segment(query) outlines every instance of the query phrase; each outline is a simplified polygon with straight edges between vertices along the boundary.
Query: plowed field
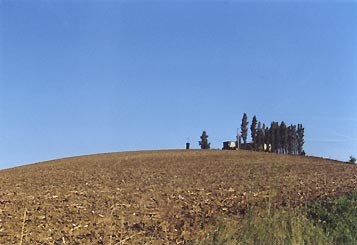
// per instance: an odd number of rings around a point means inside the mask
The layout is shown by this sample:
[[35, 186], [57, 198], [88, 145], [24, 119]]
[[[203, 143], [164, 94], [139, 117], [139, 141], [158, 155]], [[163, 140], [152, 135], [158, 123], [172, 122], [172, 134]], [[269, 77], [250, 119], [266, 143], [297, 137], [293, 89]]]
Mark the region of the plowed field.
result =
[[39, 163], [0, 171], [0, 244], [88, 244], [127, 244], [148, 243], [156, 244], [189, 243], [201, 236], [215, 225], [222, 217], [243, 217], [249, 207], [263, 205], [267, 199], [277, 207], [290, 205], [295, 206], [302, 205], [310, 200], [332, 197], [357, 190], [357, 167], [334, 161], [317, 158], [280, 155], [242, 151], [155, 151], [101, 154], [63, 159]]

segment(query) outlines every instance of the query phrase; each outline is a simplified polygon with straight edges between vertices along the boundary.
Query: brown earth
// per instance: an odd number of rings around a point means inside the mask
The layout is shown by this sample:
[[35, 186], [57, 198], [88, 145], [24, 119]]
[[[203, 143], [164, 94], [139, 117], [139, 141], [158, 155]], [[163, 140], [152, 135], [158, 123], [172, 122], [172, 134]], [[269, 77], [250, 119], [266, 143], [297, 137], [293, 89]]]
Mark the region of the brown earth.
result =
[[249, 207], [267, 204], [266, 200], [277, 207], [302, 205], [310, 200], [332, 197], [357, 191], [357, 167], [330, 160], [308, 157], [291, 156], [243, 151], [154, 151], [104, 154], [77, 157], [44, 162], [0, 171], [0, 244], [79, 244], [128, 244], [145, 243], [156, 244], [189, 243], [201, 237], [224, 217], [242, 218]]

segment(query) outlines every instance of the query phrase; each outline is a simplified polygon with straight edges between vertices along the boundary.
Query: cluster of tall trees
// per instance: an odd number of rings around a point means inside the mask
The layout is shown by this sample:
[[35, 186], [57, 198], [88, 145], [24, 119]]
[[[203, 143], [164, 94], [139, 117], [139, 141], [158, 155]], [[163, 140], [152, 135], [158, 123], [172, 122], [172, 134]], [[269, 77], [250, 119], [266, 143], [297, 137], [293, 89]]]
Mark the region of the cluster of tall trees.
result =
[[241, 130], [241, 137], [243, 140], [242, 149], [249, 149], [257, 151], [266, 151], [279, 153], [284, 154], [306, 155], [303, 149], [304, 141], [304, 129], [301, 123], [297, 125], [290, 124], [292, 125], [287, 126], [283, 120], [281, 123], [275, 121], [271, 122], [270, 127], [266, 126], [264, 123], [258, 122], [256, 116], [254, 115], [250, 127], [252, 142], [251, 144], [247, 144], [248, 132], [248, 118], [245, 112], [242, 119]]

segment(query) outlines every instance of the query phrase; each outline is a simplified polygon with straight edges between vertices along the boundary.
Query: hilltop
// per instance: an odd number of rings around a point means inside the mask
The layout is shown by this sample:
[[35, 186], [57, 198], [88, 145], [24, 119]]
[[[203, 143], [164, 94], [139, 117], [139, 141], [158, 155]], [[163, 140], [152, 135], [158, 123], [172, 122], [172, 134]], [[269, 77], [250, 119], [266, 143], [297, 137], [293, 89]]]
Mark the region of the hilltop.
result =
[[106, 244], [147, 242], [168, 243], [191, 242], [201, 237], [221, 220], [227, 217], [243, 218], [250, 207], [264, 205], [264, 200], [268, 200], [274, 207], [299, 206], [313, 200], [330, 198], [357, 191], [357, 167], [335, 161], [318, 158], [243, 151], [193, 150], [170, 150], [165, 151], [154, 151], [111, 153], [67, 158], [28, 165], [0, 171], [0, 244], [23, 242], [29, 244], [76, 244]]

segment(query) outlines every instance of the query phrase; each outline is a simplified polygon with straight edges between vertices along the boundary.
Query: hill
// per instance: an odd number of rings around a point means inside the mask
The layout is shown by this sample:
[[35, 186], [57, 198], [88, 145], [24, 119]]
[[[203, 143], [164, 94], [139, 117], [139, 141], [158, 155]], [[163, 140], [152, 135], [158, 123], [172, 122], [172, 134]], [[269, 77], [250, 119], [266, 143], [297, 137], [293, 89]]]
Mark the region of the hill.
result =
[[201, 237], [226, 217], [243, 217], [251, 207], [265, 205], [267, 199], [273, 207], [300, 206], [312, 200], [330, 198], [357, 191], [357, 167], [330, 160], [308, 157], [282, 155], [244, 151], [193, 150], [187, 151], [152, 151], [98, 154], [48, 161], [0, 171], [0, 243], [49, 244], [119, 244], [155, 241], [159, 244], [175, 242], [180, 243], [191, 242]]

